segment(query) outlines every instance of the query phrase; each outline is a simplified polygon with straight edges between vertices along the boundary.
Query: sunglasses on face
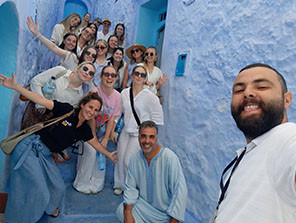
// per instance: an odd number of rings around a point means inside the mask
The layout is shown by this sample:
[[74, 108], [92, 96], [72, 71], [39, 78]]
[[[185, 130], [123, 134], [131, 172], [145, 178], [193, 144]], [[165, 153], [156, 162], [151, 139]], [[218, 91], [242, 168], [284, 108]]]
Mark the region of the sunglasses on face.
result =
[[138, 52], [136, 53], [140, 52], [140, 49], [136, 48], [138, 49], [132, 50], [131, 49], [131, 54], [135, 54], [133, 53]]
[[117, 76], [117, 74], [111, 73], [112, 74], [108, 73], [102, 73], [102, 76], [116, 78]]
[[107, 47], [104, 46], [98, 46], [94, 47], [98, 50], [98, 49], [103, 50]]
[[[150, 52], [150, 56], [154, 56], [154, 53], [152, 52]], [[147, 52], [146, 51], [145, 56], [149, 56], [149, 53]]]
[[103, 25], [108, 26], [112, 25], [111, 24], [107, 22], [104, 22]]
[[[89, 76], [93, 77], [95, 73], [93, 71], [89, 71], [88, 74]], [[87, 66], [84, 66], [82, 67], [83, 71], [87, 72], [89, 70]]]
[[94, 59], [98, 56], [95, 54], [90, 53], [92, 52], [87, 51], [84, 53], [89, 56], [90, 54]]
[[148, 76], [146, 75], [148, 74], [144, 73], [137, 72], [136, 71], [132, 73], [134, 75], [140, 77], [145, 78]]
[[94, 34], [91, 33], [87, 30], [85, 30], [86, 34], [90, 36], [90, 37], [94, 37]]

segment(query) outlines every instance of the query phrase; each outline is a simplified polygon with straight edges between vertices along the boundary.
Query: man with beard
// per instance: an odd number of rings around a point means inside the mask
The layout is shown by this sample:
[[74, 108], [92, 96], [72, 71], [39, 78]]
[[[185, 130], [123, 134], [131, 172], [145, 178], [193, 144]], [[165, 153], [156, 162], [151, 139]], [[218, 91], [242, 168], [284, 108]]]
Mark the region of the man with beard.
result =
[[[287, 91], [287, 87], [283, 77], [280, 73], [270, 66], [265, 64], [252, 64], [242, 69], [234, 81], [231, 106], [232, 115], [238, 127], [243, 133], [248, 144], [245, 148], [237, 151], [237, 157], [225, 168], [220, 182], [221, 192], [220, 197], [216, 211], [212, 221], [216, 223], [268, 223], [288, 223], [296, 222], [296, 185], [295, 181], [296, 159], [296, 124], [288, 122], [286, 112], [292, 101], [292, 93]], [[223, 181], [223, 175], [229, 170], [228, 176]]]
[[152, 121], [144, 121], [139, 128], [139, 135], [138, 137], [141, 150], [134, 155], [131, 159], [128, 168], [128, 172], [125, 183], [126, 187], [124, 191], [124, 200], [117, 210], [117, 215], [120, 221], [126, 223], [167, 222], [183, 222], [185, 213], [187, 196], [187, 189], [185, 180], [178, 157], [169, 149], [156, 144], [157, 142], [157, 125]]

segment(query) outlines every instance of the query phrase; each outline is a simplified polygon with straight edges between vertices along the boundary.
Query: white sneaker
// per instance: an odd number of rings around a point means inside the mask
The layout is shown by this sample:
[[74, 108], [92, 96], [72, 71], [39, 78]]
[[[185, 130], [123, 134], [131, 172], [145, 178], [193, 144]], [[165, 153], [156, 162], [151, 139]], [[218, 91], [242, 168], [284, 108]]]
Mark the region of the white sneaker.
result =
[[123, 190], [119, 188], [115, 188], [113, 192], [115, 195], [121, 195], [123, 192]]

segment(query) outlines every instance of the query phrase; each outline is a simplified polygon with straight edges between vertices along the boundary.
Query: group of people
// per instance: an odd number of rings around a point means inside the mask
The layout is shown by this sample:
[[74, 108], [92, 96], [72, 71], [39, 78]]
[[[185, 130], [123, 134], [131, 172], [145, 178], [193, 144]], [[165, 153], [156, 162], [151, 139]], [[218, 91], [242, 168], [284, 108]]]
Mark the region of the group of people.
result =
[[[78, 191], [86, 194], [97, 193], [103, 189], [105, 172], [97, 167], [98, 155], [105, 155], [115, 163], [114, 178], [114, 194], [118, 195], [124, 192], [122, 204], [117, 208], [117, 216], [123, 222], [184, 222], [187, 194], [186, 183], [178, 157], [169, 149], [157, 144], [158, 125], [163, 125], [163, 110], [157, 92], [167, 78], [155, 64], [158, 55], [156, 48], [135, 44], [125, 49], [125, 28], [123, 24], [117, 24], [113, 35], [109, 31], [111, 21], [107, 18], [102, 21], [97, 19], [90, 23], [91, 15], [87, 12], [82, 20], [78, 14], [73, 13], [54, 27], [51, 41], [39, 33], [39, 25], [30, 17], [26, 18], [29, 31], [50, 50], [62, 58], [61, 64], [35, 76], [31, 82], [31, 90], [27, 90], [18, 84], [13, 73], [11, 78], [0, 74], [0, 85], [16, 90], [36, 104], [36, 109], [45, 108], [45, 114], [52, 113], [52, 118], [63, 116], [57, 124], [43, 129], [21, 141], [12, 152], [9, 182], [9, 193], [5, 216], [7, 222], [37, 222], [44, 213], [57, 217], [59, 213], [58, 208], [65, 192], [64, 182], [56, 165], [60, 155], [68, 160], [66, 149], [76, 143], [80, 142], [79, 147], [84, 152], [77, 159], [77, 174], [72, 186]], [[244, 149], [240, 149], [236, 158], [225, 168], [220, 182], [221, 192], [218, 204], [211, 222], [295, 222], [296, 192], [295, 151], [296, 125], [288, 122], [286, 111], [292, 102], [292, 95], [287, 89], [285, 78], [276, 70], [267, 64], [253, 64], [242, 68], [233, 84], [231, 108], [232, 115], [238, 127], [246, 137], [247, 145]], [[44, 97], [42, 88], [53, 76], [55, 80], [56, 88], [51, 98]], [[117, 123], [123, 118], [125, 124], [118, 140], [114, 131]], [[112, 142], [117, 143], [117, 151], [109, 152], [107, 149]], [[124, 51], [130, 60], [129, 64], [124, 61]], [[102, 31], [97, 30], [102, 22]], [[223, 176], [231, 169], [228, 177]]]
[[[85, 194], [93, 194], [103, 191], [106, 168], [98, 169], [98, 163], [103, 161], [97, 157], [105, 156], [115, 163], [114, 174], [114, 195], [121, 195], [124, 191], [124, 209], [134, 210], [125, 216], [123, 209], [117, 214], [122, 221], [127, 217], [129, 222], [146, 222], [154, 216], [155, 221], [167, 219], [173, 222], [183, 221], [186, 207], [187, 190], [184, 176], [178, 158], [172, 151], [157, 144], [157, 125], [163, 125], [163, 111], [158, 92], [159, 88], [167, 79], [167, 75], [163, 75], [160, 69], [155, 66], [158, 57], [156, 48], [135, 44], [125, 49], [126, 42], [124, 37], [125, 31], [124, 25], [120, 23], [116, 25], [114, 35], [109, 32], [111, 21], [107, 18], [102, 21], [96, 19], [91, 23], [91, 15], [87, 12], [82, 19], [74, 12], [55, 26], [50, 40], [40, 34], [38, 22], [27, 16], [27, 27], [35, 37], [51, 51], [61, 58], [60, 65], [49, 69], [35, 76], [30, 83], [30, 90], [21, 87], [16, 81], [14, 72], [10, 78], [1, 74], [0, 85], [17, 91], [32, 102], [34, 111], [25, 112], [22, 122], [22, 128], [31, 126], [31, 119], [47, 116], [46, 119], [61, 118], [58, 123], [40, 130], [21, 141], [15, 148], [11, 156], [8, 189], [8, 198], [5, 216], [7, 222], [37, 222], [45, 213], [54, 217], [59, 215], [59, 205], [65, 193], [65, 184], [57, 166], [59, 162], [72, 159], [67, 148], [78, 147], [78, 152], [76, 176], [72, 185], [78, 191]], [[146, 158], [141, 170], [130, 166], [132, 158], [140, 160], [137, 156]], [[44, 92], [46, 87], [53, 79], [55, 87], [51, 96]], [[115, 132], [115, 126], [123, 119], [124, 126], [121, 132]], [[144, 178], [146, 172], [145, 168], [149, 168], [152, 172]], [[128, 64], [124, 59], [124, 52], [130, 60]], [[115, 151], [108, 151], [109, 147], [117, 147]], [[97, 30], [102, 23], [102, 31]], [[144, 187], [139, 188], [137, 181]]]

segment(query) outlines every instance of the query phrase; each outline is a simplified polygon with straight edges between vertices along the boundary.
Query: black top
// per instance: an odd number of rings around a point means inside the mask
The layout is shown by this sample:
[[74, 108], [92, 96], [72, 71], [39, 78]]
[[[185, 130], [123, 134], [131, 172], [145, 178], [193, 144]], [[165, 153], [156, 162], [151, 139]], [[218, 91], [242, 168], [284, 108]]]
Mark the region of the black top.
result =
[[[80, 112], [76, 108], [74, 112], [70, 116], [64, 119], [53, 125], [39, 131], [35, 134], [41, 135], [40, 136], [41, 141], [53, 152], [59, 152], [65, 149], [70, 146], [74, 143], [80, 140], [87, 141], [93, 138], [93, 135], [90, 127], [85, 120], [80, 127], [76, 128], [78, 121], [78, 113]], [[53, 118], [61, 116], [73, 110], [73, 106], [67, 103], [62, 103], [54, 100], [54, 107], [51, 111], [53, 112]]]

